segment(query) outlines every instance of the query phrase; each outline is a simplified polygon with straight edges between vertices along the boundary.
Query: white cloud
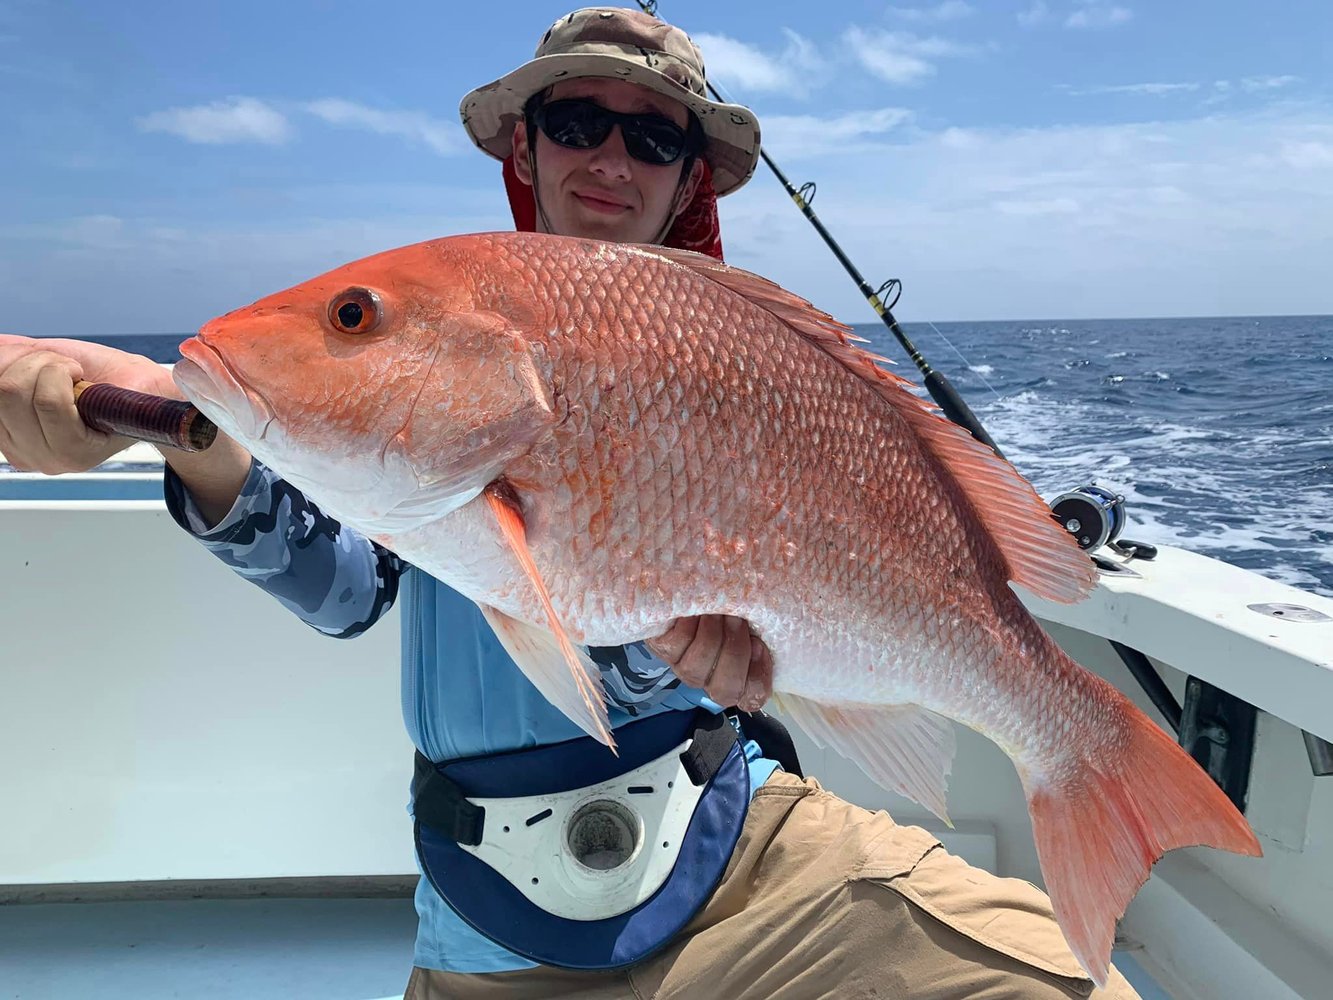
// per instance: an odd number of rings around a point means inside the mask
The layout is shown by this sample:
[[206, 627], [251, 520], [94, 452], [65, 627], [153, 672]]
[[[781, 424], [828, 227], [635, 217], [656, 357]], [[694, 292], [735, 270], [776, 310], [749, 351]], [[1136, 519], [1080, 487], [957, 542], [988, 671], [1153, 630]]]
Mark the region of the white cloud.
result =
[[1204, 104], [1213, 105], [1224, 103], [1234, 98], [1239, 94], [1261, 95], [1290, 86], [1300, 81], [1300, 77], [1292, 75], [1256, 75], [1242, 78], [1238, 80], [1215, 80], [1212, 85], [1212, 93], [1204, 100]]
[[1240, 82], [1241, 88], [1249, 92], [1261, 91], [1282, 88], [1299, 81], [1299, 77], [1291, 75], [1281, 75], [1279, 76], [1254, 76], [1243, 78]]
[[783, 29], [788, 42], [782, 52], [770, 55], [755, 46], [724, 35], [701, 33], [693, 36], [703, 54], [709, 81], [737, 86], [745, 93], [783, 93], [802, 97], [822, 81], [826, 65], [812, 42], [790, 29]]
[[[136, 120], [143, 131], [171, 133], [194, 143], [221, 144], [252, 142], [279, 145], [292, 137], [293, 129], [287, 115], [271, 104], [251, 97], [233, 97], [208, 104], [157, 111]], [[343, 99], [329, 98], [305, 103], [296, 107], [331, 125], [360, 128], [422, 144], [442, 156], [465, 149], [457, 123], [435, 118], [422, 112], [378, 109]]]
[[1041, 0], [1035, 0], [1027, 9], [1018, 13], [1017, 18], [1019, 24], [1025, 27], [1031, 27], [1043, 23], [1049, 19], [1050, 12], [1046, 3]]
[[1113, 94], [1125, 94], [1155, 96], [1186, 92], [1195, 92], [1205, 89], [1210, 90], [1203, 103], [1214, 104], [1234, 95], [1238, 89], [1247, 93], [1261, 93], [1289, 86], [1300, 80], [1297, 76], [1284, 75], [1280, 76], [1254, 76], [1244, 78], [1238, 81], [1216, 80], [1210, 83], [1188, 82], [1146, 82], [1142, 83], [1077, 87], [1067, 84], [1057, 84], [1056, 88], [1074, 96]]
[[465, 147], [457, 121], [445, 121], [417, 111], [381, 110], [343, 99], [329, 98], [306, 103], [304, 109], [329, 124], [365, 129], [381, 134], [397, 136], [413, 143], [419, 143], [442, 156], [462, 151]]
[[890, 12], [900, 18], [915, 22], [940, 22], [960, 19], [971, 15], [976, 9], [962, 0], [946, 0], [932, 7], [922, 8], [909, 8], [889, 7]]
[[1308, 140], [1286, 142], [1280, 147], [1279, 156], [1284, 163], [1298, 170], [1310, 170], [1333, 166], [1333, 142], [1324, 142]]
[[1068, 15], [1064, 22], [1065, 26], [1071, 28], [1100, 28], [1116, 26], [1127, 22], [1134, 16], [1131, 9], [1098, 0], [1080, 0], [1080, 6]]
[[[870, 111], [856, 111], [830, 117], [820, 116], [766, 116], [762, 122], [764, 146], [785, 160], [822, 156], [832, 152], [859, 150], [893, 132], [913, 120], [912, 112], [906, 109], [889, 107]], [[876, 148], [884, 148], [880, 140]]]
[[19, 237], [45, 243], [80, 247], [100, 251], [121, 251], [129, 248], [134, 244], [129, 237], [125, 220], [117, 216], [105, 214], [97, 214], [74, 217], [60, 221], [13, 224], [0, 229], [0, 237]]
[[1078, 201], [1069, 197], [1060, 197], [1056, 198], [1023, 200], [1000, 199], [992, 203], [994, 208], [1002, 214], [1020, 216], [1063, 215], [1079, 213], [1081, 206]]
[[250, 97], [232, 97], [209, 104], [175, 108], [154, 112], [135, 120], [138, 127], [144, 131], [170, 133], [191, 142], [203, 144], [224, 144], [254, 142], [279, 145], [290, 137], [291, 129], [285, 116], [266, 102]]
[[1107, 94], [1126, 94], [1156, 96], [1170, 93], [1198, 91], [1200, 84], [1193, 82], [1169, 83], [1148, 82], [1132, 84], [1097, 86], [1083, 88], [1076, 88], [1065, 85], [1059, 87], [1072, 95], [1078, 96]]
[[934, 36], [923, 38], [910, 33], [879, 30], [866, 30], [853, 25], [844, 32], [843, 40], [863, 67], [878, 78], [893, 84], [911, 84], [919, 82], [935, 73], [934, 59], [971, 54], [976, 49]]

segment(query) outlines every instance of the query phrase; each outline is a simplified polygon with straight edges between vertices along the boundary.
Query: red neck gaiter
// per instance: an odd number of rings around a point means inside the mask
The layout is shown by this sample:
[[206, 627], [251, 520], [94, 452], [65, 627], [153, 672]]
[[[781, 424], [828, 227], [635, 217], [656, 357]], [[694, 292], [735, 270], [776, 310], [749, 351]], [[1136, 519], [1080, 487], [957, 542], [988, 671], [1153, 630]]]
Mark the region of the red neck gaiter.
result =
[[[703, 174], [692, 199], [683, 212], [677, 217], [663, 242], [669, 247], [704, 253], [721, 260], [723, 256], [717, 207], [717, 197], [713, 186], [711, 169], [707, 161], [703, 161]], [[503, 161], [503, 176], [516, 230], [522, 232], [534, 232], [536, 227], [536, 210], [532, 188], [518, 178], [515, 171], [512, 154]]]

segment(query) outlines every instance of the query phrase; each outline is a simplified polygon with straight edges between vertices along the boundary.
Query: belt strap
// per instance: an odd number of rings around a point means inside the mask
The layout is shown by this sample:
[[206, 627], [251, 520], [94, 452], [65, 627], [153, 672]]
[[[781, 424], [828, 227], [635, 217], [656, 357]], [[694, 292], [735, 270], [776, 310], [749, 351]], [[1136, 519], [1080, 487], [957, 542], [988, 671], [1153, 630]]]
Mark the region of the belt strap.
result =
[[469, 801], [455, 782], [443, 774], [420, 752], [416, 752], [412, 794], [415, 816], [421, 822], [439, 831], [459, 844], [473, 846], [481, 844], [485, 809]]
[[707, 713], [706, 717], [695, 730], [692, 742], [680, 756], [684, 768], [695, 786], [703, 785], [716, 774], [738, 737], [738, 733], [726, 715]]
[[[416, 820], [461, 845], [475, 846], [481, 844], [486, 810], [468, 800], [461, 787], [418, 751], [415, 755], [412, 795]], [[715, 776], [738, 738], [738, 733], [728, 716], [700, 710], [701, 720], [697, 723], [690, 745], [680, 755], [682, 765], [694, 786], [704, 785]], [[595, 740], [585, 737], [591, 745]]]

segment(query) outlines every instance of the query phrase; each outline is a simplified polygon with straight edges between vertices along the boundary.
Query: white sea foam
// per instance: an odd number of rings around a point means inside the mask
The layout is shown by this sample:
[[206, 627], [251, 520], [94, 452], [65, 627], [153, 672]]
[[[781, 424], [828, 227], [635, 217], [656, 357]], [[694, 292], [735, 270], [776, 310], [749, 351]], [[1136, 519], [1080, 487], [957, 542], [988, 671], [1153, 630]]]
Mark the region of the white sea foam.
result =
[[968, 370], [981, 375], [986, 376], [994, 374], [994, 367], [988, 364], [982, 364], [978, 365], [971, 365]]
[[1291, 442], [1278, 433], [1239, 435], [1224, 428], [1180, 424], [1116, 412], [1117, 431], [1111, 436], [1106, 429], [1107, 413], [1091, 404], [1052, 401], [1028, 390], [979, 408], [981, 419], [1005, 453], [1048, 502], [1061, 493], [1092, 482], [1125, 496], [1126, 537], [1178, 546], [1229, 561], [1251, 565], [1272, 579], [1333, 597], [1333, 589], [1310, 571], [1311, 564], [1333, 564], [1333, 550], [1316, 532], [1333, 524], [1333, 501], [1324, 489], [1276, 490], [1253, 470], [1281, 444], [1290, 449]]

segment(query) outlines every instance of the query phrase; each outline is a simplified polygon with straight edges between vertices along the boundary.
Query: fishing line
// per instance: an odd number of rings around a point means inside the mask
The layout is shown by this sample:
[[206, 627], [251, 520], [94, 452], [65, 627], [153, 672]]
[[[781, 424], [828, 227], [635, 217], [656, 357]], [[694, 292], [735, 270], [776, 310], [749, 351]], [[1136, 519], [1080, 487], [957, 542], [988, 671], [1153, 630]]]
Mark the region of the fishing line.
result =
[[[974, 438], [990, 447], [999, 457], [1004, 455], [978, 419], [944, 375], [934, 370], [901, 328], [891, 311], [897, 300], [897, 294], [886, 304], [882, 296], [895, 292], [901, 294], [901, 281], [889, 279], [875, 289], [870, 286], [810, 206], [815, 190], [813, 182], [807, 182], [797, 189], [788, 179], [761, 145], [759, 152], [762, 159], [841, 264], [873, 309], [906, 352], [923, 376], [923, 385], [948, 418], [970, 432]], [[651, 16], [657, 17], [658, 0], [637, 0], [640, 7]], [[705, 81], [706, 88], [716, 100], [726, 103], [734, 103], [723, 97], [712, 83]]]
[[958, 357], [969, 370], [978, 377], [997, 400], [1002, 400], [1002, 397], [989, 382], [982, 373], [978, 371], [948, 338], [930, 321], [926, 321], [931, 328]]

